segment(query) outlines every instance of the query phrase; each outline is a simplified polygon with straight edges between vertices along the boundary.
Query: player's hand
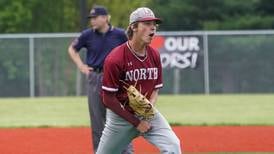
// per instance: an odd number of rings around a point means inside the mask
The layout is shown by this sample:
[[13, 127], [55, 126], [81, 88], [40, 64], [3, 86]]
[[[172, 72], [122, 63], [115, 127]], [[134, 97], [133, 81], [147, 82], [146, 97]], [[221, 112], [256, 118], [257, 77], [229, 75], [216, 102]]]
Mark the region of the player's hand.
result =
[[148, 131], [151, 127], [151, 126], [147, 121], [141, 120], [141, 121], [137, 127], [137, 131], [138, 130], [142, 133], [144, 133]]
[[92, 70], [93, 72], [93, 68], [88, 66], [89, 65], [84, 64], [79, 66], [79, 70], [84, 74], [89, 75]]

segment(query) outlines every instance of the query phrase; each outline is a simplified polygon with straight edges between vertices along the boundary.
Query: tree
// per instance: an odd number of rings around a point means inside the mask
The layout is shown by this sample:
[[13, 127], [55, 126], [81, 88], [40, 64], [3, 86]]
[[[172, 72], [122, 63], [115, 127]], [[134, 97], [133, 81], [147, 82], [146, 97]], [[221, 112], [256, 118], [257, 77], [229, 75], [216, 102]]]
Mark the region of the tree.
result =
[[153, 8], [158, 15], [163, 18], [164, 22], [160, 27], [160, 30], [174, 30], [178, 31], [183, 30], [225, 30], [264, 29], [270, 29], [274, 28], [274, 3], [270, 0], [251, 0], [247, 2], [246, 0], [206, 0], [202, 1], [200, 0], [155, 0], [150, 3], [151, 8]]

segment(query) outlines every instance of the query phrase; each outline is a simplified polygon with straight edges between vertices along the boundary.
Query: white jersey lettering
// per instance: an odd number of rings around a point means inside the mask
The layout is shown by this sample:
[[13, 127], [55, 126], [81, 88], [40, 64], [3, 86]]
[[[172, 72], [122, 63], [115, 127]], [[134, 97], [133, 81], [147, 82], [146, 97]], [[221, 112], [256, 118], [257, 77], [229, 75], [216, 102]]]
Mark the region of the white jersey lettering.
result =
[[153, 68], [149, 68], [147, 69], [148, 71], [149, 76], [148, 79], [151, 80], [152, 78], [152, 72]]
[[142, 68], [140, 70], [140, 80], [146, 80], [146, 69]]
[[128, 71], [126, 72], [126, 76], [125, 80], [128, 81], [128, 80], [132, 81], [133, 77], [133, 71], [131, 70], [132, 71]]
[[154, 80], [158, 79], [158, 68], [139, 68], [141, 69], [137, 69], [126, 71], [125, 80], [126, 81], [131, 81], [135, 80], [133, 81], [144, 80]]
[[138, 81], [138, 80], [140, 77], [140, 70], [139, 69], [135, 69], [133, 72], [135, 73], [133, 73], [134, 81]]
[[153, 72], [154, 78], [153, 77], [154, 80], [158, 79], [158, 69], [157, 68], [153, 68]]

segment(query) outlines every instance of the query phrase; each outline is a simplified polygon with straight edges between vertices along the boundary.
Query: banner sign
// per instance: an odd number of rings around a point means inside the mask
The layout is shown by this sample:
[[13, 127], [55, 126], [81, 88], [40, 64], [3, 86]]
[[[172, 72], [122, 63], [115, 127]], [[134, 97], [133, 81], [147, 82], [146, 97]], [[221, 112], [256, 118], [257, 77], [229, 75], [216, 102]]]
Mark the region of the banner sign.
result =
[[197, 62], [200, 55], [202, 55], [202, 37], [200, 36], [165, 36], [161, 36], [157, 35], [151, 42], [151, 46], [159, 51], [161, 56], [161, 60], [163, 68], [180, 68], [178, 69], [194, 68], [197, 66]]

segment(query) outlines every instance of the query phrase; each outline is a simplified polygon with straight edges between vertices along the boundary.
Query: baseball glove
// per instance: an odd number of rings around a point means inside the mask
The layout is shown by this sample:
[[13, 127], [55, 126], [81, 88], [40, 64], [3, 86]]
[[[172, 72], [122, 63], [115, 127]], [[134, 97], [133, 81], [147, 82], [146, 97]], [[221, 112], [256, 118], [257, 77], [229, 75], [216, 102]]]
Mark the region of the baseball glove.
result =
[[127, 86], [129, 87], [124, 87], [127, 91], [128, 98], [129, 100], [129, 106], [132, 108], [136, 115], [140, 117], [145, 120], [149, 120], [153, 118], [155, 114], [155, 110], [153, 106], [150, 102], [146, 97], [146, 95], [144, 95], [139, 91], [132, 85]]

